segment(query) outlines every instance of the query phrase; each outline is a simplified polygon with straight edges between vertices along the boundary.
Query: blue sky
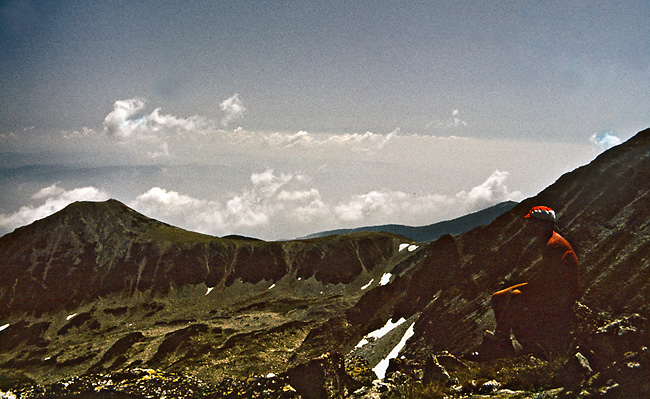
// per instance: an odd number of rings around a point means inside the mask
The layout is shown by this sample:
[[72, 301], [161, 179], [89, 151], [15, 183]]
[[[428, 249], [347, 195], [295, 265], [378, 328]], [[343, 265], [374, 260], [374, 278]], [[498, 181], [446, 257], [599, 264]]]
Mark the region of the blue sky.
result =
[[341, 2], [284, 1], [88, 2], [15, 0], [0, 2], [0, 182], [6, 188], [0, 196], [0, 234], [52, 212], [71, 200], [114, 197], [152, 217], [213, 234], [246, 234], [269, 239], [290, 238], [325, 229], [379, 223], [428, 224], [504, 200], [532, 196], [566, 172], [591, 160], [603, 149], [626, 139], [650, 125], [650, 5], [647, 1], [599, 2], [508, 1], [496, 2], [421, 1], [403, 2], [377, 1]]

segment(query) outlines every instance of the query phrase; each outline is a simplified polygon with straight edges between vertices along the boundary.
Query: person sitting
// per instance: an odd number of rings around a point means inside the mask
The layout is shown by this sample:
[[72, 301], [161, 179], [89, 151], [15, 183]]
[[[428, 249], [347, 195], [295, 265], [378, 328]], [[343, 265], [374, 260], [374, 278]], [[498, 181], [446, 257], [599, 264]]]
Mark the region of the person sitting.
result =
[[526, 250], [539, 251], [542, 257], [531, 265], [531, 279], [495, 292], [491, 298], [491, 305], [495, 315], [496, 327], [491, 339], [501, 344], [505, 348], [512, 345], [510, 338], [511, 331], [525, 352], [544, 352], [550, 350], [559, 350], [566, 346], [573, 321], [573, 307], [579, 297], [579, 265], [577, 257], [572, 247], [555, 229], [556, 216], [552, 208], [538, 206], [531, 209], [525, 216], [526, 222], [523, 233], [533, 239], [531, 245], [526, 246]]

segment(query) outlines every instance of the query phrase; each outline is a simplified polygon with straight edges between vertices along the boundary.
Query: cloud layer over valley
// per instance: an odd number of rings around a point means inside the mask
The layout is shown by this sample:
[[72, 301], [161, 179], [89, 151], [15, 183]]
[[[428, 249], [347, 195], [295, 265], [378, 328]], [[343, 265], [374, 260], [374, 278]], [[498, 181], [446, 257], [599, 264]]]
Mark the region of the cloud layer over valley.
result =
[[[250, 186], [242, 192], [234, 194], [224, 201], [201, 199], [185, 194], [158, 187], [153, 187], [137, 196], [128, 205], [151, 217], [191, 230], [216, 235], [240, 234], [271, 239], [282, 238], [277, 234], [292, 234], [283, 238], [296, 238], [325, 228], [358, 226], [362, 224], [377, 224], [393, 221], [408, 224], [425, 223], [424, 215], [435, 215], [439, 217], [459, 216], [507, 200], [522, 200], [522, 194], [516, 191], [512, 192], [506, 186], [507, 172], [494, 171], [482, 184], [451, 196], [433, 193], [418, 196], [400, 191], [382, 190], [353, 195], [346, 201], [331, 203], [324, 200], [318, 189], [312, 186], [308, 176], [301, 175], [277, 174], [271, 169], [250, 175]], [[35, 205], [22, 207], [17, 212], [10, 214], [0, 214], [0, 229], [8, 231], [54, 213], [72, 202], [81, 200], [100, 201], [108, 199], [109, 194], [95, 187], [86, 187], [67, 190], [53, 184], [40, 190], [31, 197]]]
[[[425, 225], [482, 209], [506, 200], [520, 200], [552, 183], [555, 178], [596, 154], [595, 148], [582, 144], [474, 139], [455, 135], [441, 136], [410, 134], [399, 128], [383, 133], [252, 132], [242, 128], [225, 129], [223, 121], [232, 122], [241, 117], [246, 108], [242, 99], [236, 94], [222, 102], [222, 114], [214, 119], [198, 116], [182, 117], [163, 112], [160, 107], [149, 109], [145, 100], [135, 98], [116, 101], [103, 121], [103, 129], [98, 131], [85, 127], [80, 131], [51, 134], [51, 177], [18, 182], [13, 195], [20, 208], [0, 212], [0, 232], [4, 233], [52, 213], [77, 200], [103, 200], [114, 197], [150, 217], [188, 229], [214, 235], [240, 234], [267, 239], [291, 239], [324, 230], [390, 223]], [[466, 124], [459, 119], [459, 110], [453, 109], [445, 126], [461, 134]], [[77, 165], [70, 158], [70, 148], [89, 150], [94, 155]], [[16, 179], [24, 168], [15, 168], [5, 175]], [[457, 163], [460, 158], [474, 159], [472, 163]], [[10, 188], [13, 179], [5, 179]]]

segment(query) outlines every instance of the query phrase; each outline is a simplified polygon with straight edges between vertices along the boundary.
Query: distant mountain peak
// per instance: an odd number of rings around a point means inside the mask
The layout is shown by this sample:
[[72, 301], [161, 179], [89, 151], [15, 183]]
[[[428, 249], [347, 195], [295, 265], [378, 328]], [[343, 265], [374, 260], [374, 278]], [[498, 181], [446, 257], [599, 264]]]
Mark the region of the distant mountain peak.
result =
[[348, 229], [341, 229], [322, 232], [310, 235], [304, 238], [315, 238], [355, 232], [388, 232], [401, 235], [418, 242], [431, 242], [446, 234], [457, 235], [468, 231], [477, 226], [491, 223], [495, 219], [499, 216], [515, 207], [519, 203], [512, 201], [505, 201], [487, 208], [453, 219], [422, 226], [412, 226], [393, 224], [370, 226]]

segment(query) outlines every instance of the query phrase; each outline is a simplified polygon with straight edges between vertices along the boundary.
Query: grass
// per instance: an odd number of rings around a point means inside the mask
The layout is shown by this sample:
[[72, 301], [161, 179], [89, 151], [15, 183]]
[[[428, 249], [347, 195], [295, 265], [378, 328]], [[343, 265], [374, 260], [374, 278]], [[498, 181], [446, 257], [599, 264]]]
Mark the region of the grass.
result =
[[449, 397], [461, 397], [479, 393], [479, 388], [488, 381], [495, 380], [500, 384], [500, 389], [508, 389], [514, 391], [539, 392], [565, 386], [566, 382], [565, 364], [568, 358], [567, 354], [557, 353], [549, 353], [542, 359], [530, 355], [500, 359], [489, 362], [467, 362], [467, 368], [456, 370], [448, 370], [452, 377], [451, 381], [439, 380], [427, 385], [415, 380], [398, 386], [391, 394], [390, 398], [418, 399], [435, 399]]
[[171, 226], [162, 224], [156, 225], [151, 228], [149, 233], [154, 240], [168, 241], [174, 243], [188, 243], [217, 241], [219, 239], [213, 236], [194, 232]]
[[478, 365], [473, 376], [471, 374], [466, 377], [488, 381], [493, 379], [501, 383], [503, 388], [514, 390], [537, 391], [559, 387], [564, 385], [566, 380], [565, 374], [565, 365], [568, 357], [563, 354], [552, 353], [547, 355], [545, 359], [540, 359], [533, 356], [523, 356], [515, 358], [506, 359], [502, 359], [492, 362]]
[[439, 399], [448, 397], [447, 393], [448, 389], [443, 382], [437, 382], [425, 385], [419, 382], [414, 382], [412, 383], [398, 386], [396, 390], [391, 392], [390, 396], [387, 398], [394, 399], [402, 398], [407, 399]]

